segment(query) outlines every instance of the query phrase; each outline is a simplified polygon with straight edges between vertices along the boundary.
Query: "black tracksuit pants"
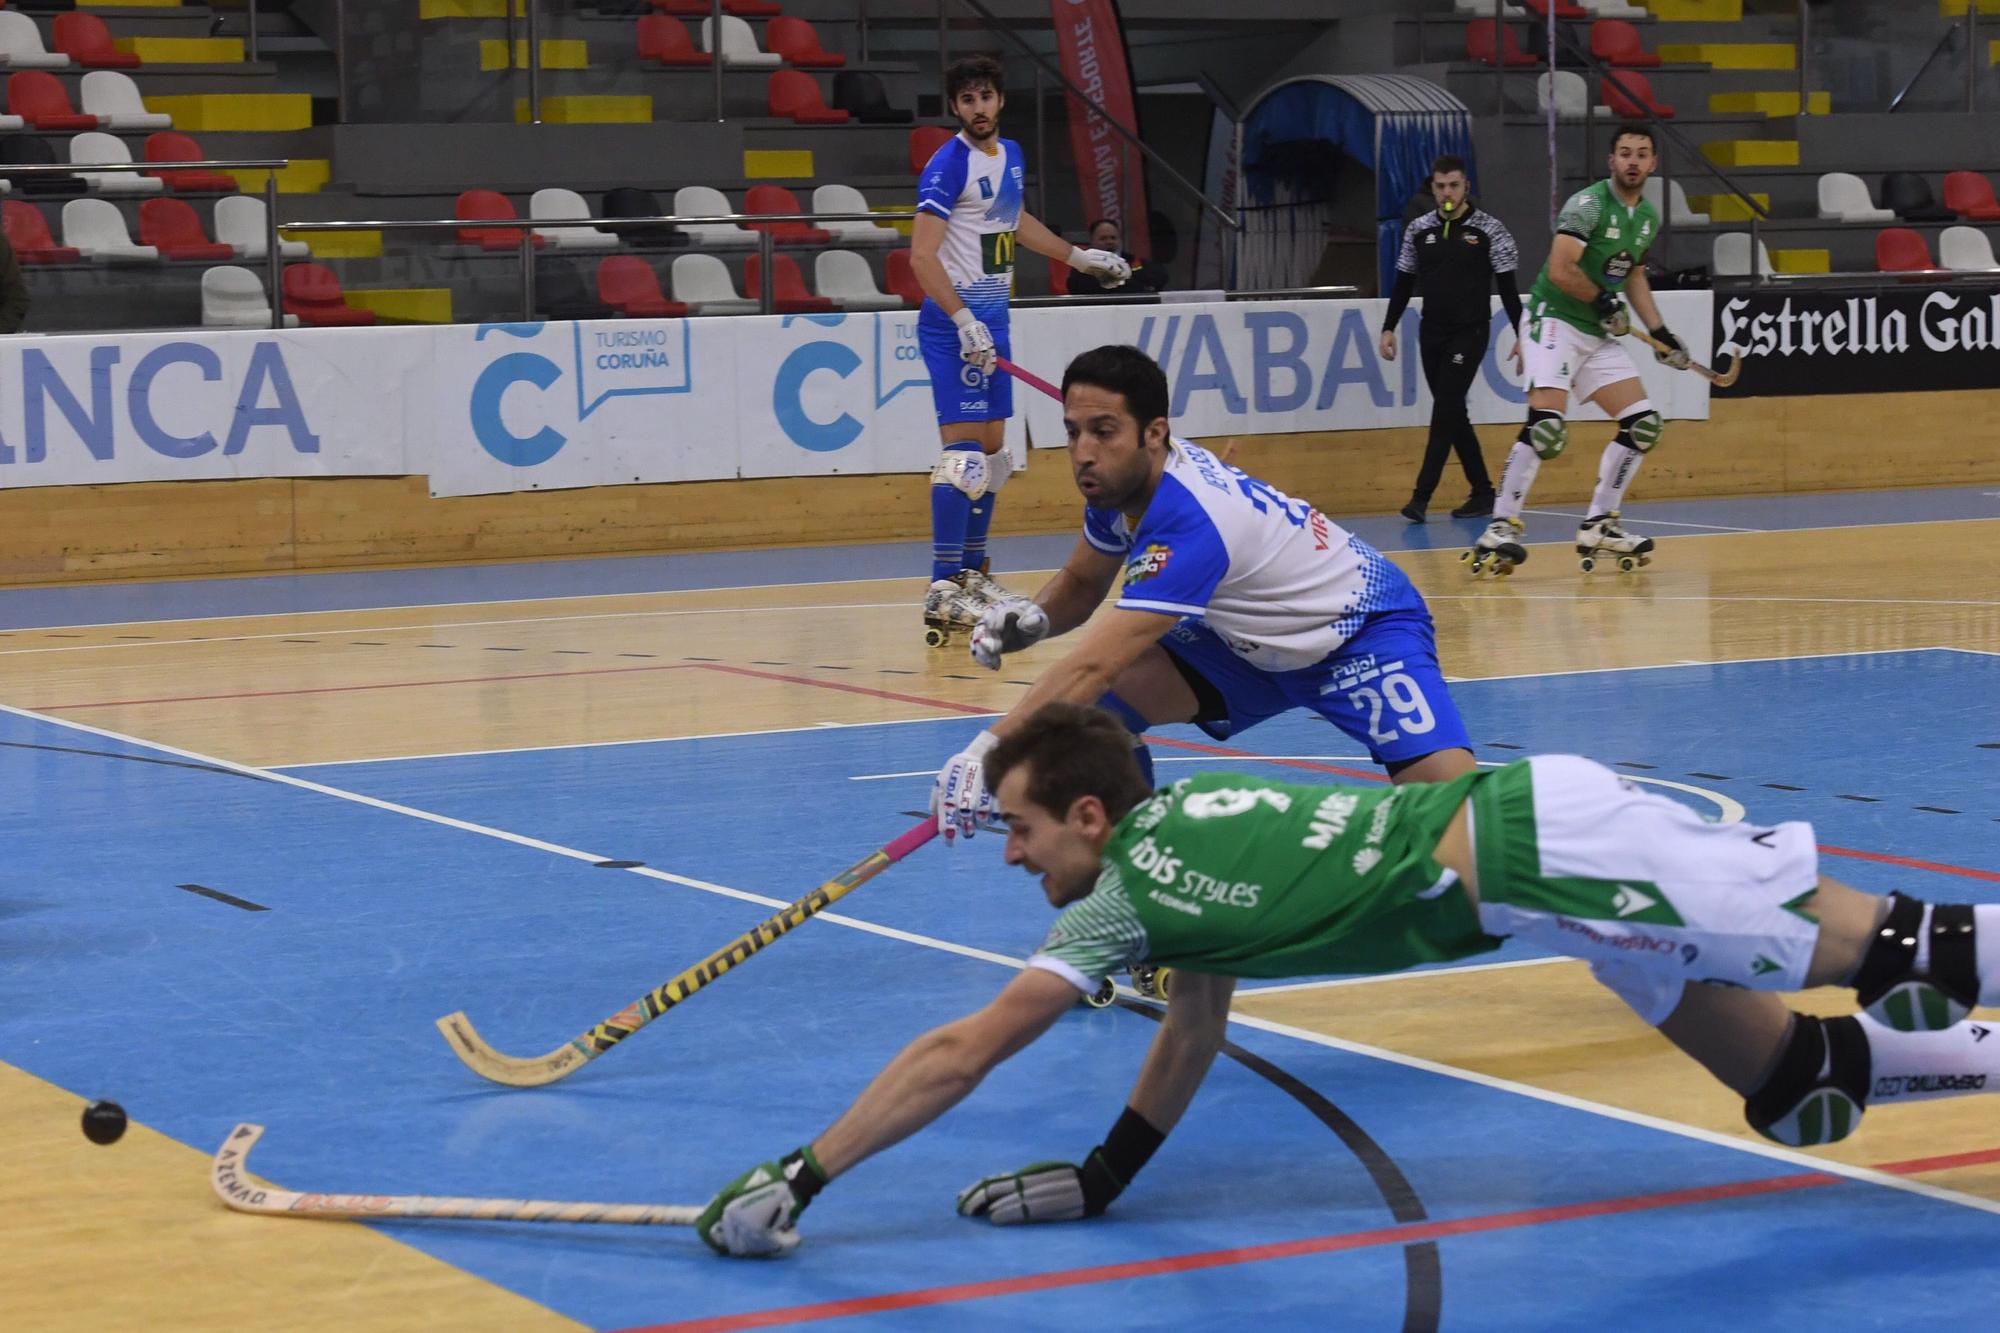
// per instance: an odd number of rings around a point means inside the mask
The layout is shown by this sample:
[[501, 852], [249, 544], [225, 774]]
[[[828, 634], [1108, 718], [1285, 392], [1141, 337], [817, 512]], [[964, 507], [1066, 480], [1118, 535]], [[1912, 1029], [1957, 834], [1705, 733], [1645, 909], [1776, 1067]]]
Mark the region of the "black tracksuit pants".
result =
[[1480, 368], [1489, 340], [1488, 323], [1437, 326], [1426, 320], [1419, 325], [1419, 348], [1422, 365], [1434, 402], [1427, 446], [1412, 498], [1420, 506], [1426, 506], [1440, 481], [1447, 455], [1455, 450], [1473, 496], [1489, 496], [1495, 489], [1483, 459], [1480, 444], [1468, 417], [1467, 396]]

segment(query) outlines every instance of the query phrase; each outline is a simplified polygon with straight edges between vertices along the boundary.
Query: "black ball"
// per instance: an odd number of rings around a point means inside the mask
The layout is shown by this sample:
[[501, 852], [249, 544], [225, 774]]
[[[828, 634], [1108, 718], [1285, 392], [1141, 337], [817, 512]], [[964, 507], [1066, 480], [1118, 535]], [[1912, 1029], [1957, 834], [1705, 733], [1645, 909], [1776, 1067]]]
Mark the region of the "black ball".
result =
[[125, 1111], [118, 1103], [110, 1101], [97, 1101], [89, 1104], [82, 1113], [82, 1126], [84, 1134], [91, 1142], [101, 1145], [108, 1145], [118, 1140], [127, 1128], [127, 1116]]

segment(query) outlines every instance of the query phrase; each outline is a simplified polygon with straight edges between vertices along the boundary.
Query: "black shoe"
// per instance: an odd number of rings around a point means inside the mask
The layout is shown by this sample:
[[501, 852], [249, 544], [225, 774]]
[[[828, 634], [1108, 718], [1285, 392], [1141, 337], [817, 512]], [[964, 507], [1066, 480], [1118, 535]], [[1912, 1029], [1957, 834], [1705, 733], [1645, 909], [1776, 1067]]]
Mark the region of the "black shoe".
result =
[[1465, 503], [1451, 511], [1453, 517], [1483, 517], [1492, 515], [1495, 497], [1493, 492], [1473, 494]]
[[1424, 524], [1427, 520], [1426, 508], [1413, 499], [1400, 509], [1399, 513], [1410, 522], [1416, 524]]

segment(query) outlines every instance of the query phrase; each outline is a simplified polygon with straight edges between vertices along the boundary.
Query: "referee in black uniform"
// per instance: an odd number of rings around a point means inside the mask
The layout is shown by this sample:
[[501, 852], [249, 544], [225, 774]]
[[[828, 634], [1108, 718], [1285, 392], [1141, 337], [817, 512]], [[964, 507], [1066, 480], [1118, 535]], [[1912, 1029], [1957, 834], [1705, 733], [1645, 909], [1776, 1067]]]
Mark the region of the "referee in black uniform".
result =
[[1491, 292], [1497, 290], [1517, 340], [1513, 356], [1519, 366], [1518, 332], [1522, 310], [1516, 282], [1518, 251], [1512, 236], [1498, 218], [1477, 208], [1468, 198], [1465, 162], [1457, 155], [1442, 155], [1434, 162], [1430, 187], [1438, 206], [1405, 229], [1396, 267], [1397, 274], [1380, 339], [1381, 356], [1393, 362], [1399, 349], [1396, 327], [1419, 285], [1423, 296], [1419, 342], [1423, 369], [1434, 399], [1428, 444], [1412, 497], [1400, 512], [1413, 523], [1422, 523], [1448, 454], [1455, 449], [1472, 492], [1466, 502], [1451, 512], [1455, 518], [1490, 515], [1495, 493], [1465, 401], [1488, 347]]

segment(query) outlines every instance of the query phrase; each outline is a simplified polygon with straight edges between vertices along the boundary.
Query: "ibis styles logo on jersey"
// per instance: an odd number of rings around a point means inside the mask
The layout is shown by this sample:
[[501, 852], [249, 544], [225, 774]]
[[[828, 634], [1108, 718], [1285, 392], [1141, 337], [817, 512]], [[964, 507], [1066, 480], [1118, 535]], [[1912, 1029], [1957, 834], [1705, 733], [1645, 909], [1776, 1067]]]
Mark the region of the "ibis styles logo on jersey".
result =
[[1153, 542], [1132, 557], [1126, 567], [1125, 581], [1127, 585], [1144, 581], [1163, 572], [1172, 555], [1171, 547]]

